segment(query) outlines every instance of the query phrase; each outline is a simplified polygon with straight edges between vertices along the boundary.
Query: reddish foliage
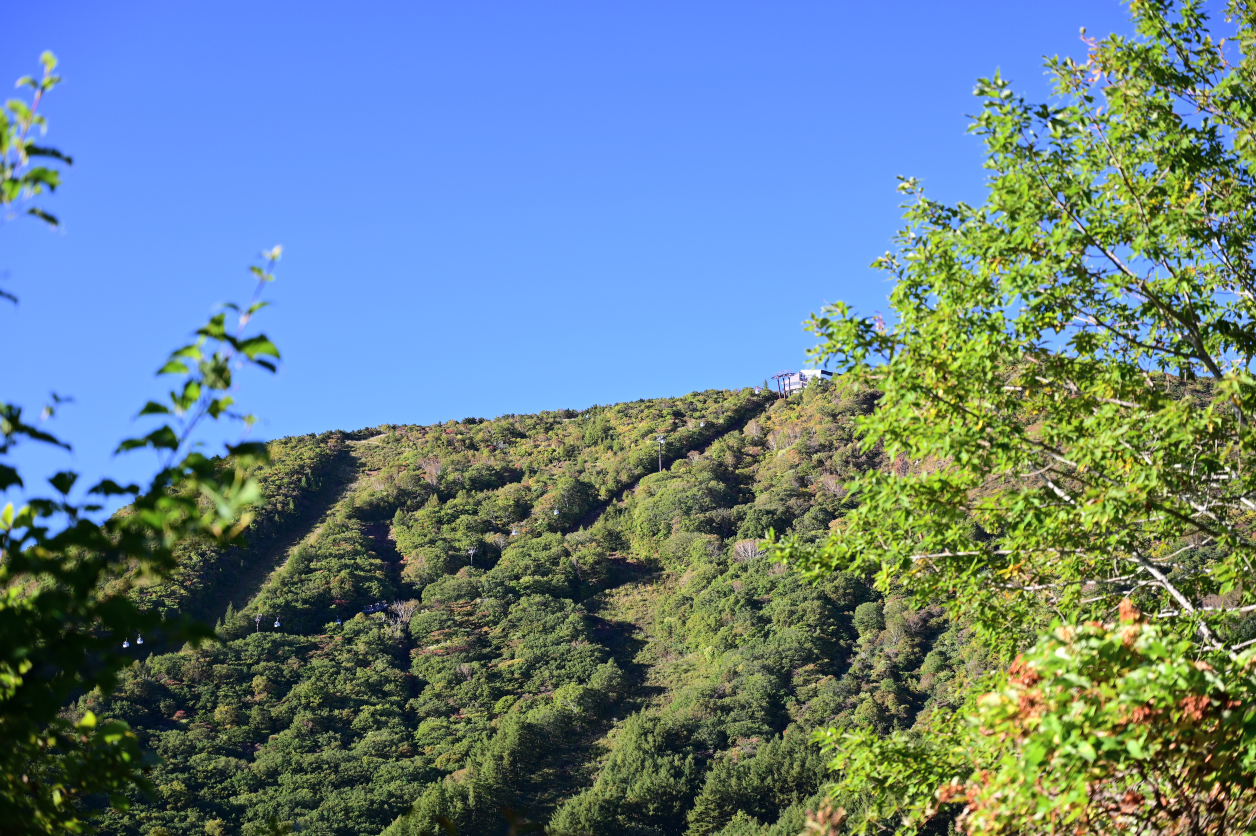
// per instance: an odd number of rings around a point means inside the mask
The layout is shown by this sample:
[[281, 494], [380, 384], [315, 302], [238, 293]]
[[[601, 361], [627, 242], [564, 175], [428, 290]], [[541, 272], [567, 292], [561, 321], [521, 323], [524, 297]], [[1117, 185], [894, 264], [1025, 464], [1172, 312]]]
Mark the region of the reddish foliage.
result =
[[1014, 685], [1026, 688], [1032, 687], [1040, 681], [1041, 677], [1035, 669], [1024, 661], [1023, 656], [1018, 655], [1009, 669], [1009, 681]]
[[1180, 706], [1183, 712], [1184, 719], [1195, 722], [1199, 722], [1203, 720], [1205, 710], [1210, 706], [1211, 701], [1208, 697], [1200, 695], [1188, 695], [1181, 700]]
[[1136, 622], [1141, 620], [1142, 614], [1135, 604], [1128, 598], [1124, 598], [1119, 605], [1119, 616], [1122, 622]]

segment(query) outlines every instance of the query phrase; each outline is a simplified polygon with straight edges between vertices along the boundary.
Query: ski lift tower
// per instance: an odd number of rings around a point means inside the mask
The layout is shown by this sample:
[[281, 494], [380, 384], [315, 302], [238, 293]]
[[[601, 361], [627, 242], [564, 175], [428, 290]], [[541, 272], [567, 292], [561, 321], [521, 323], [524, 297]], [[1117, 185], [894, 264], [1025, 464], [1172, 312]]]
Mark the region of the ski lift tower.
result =
[[792, 392], [792, 380], [798, 373], [794, 371], [786, 370], [771, 376], [772, 380], [776, 381], [778, 397], [783, 398], [788, 397]]

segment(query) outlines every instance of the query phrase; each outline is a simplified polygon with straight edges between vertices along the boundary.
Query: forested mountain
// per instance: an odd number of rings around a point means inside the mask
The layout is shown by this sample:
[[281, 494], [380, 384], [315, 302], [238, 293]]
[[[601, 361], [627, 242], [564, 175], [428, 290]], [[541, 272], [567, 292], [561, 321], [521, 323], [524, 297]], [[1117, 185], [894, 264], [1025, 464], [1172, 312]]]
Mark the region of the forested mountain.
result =
[[222, 642], [178, 650], [151, 636], [111, 697], [86, 694], [77, 709], [128, 721], [155, 754], [152, 796], [135, 793], [129, 811], [102, 810], [102, 831], [115, 834], [261, 833], [287, 822], [315, 834], [495, 833], [526, 821], [556, 834], [797, 834], [820, 799], [827, 770], [809, 732], [820, 727], [906, 728], [931, 709], [956, 705], [984, 658], [937, 609], [916, 610], [877, 593], [860, 577], [839, 574], [815, 587], [764, 555], [758, 543], [769, 529], [826, 537], [848, 510], [842, 484], [860, 470], [895, 466], [856, 444], [852, 420], [871, 409], [876, 396], [838, 382], [819, 382], [785, 400], [748, 389], [431, 426], [391, 426], [278, 440], [259, 475], [268, 495], [242, 548], [185, 547], [172, 580], [132, 592], [148, 607], [217, 619]]
[[[1047, 59], [1057, 98], [1045, 105], [1019, 97], [999, 75], [977, 82], [989, 193], [981, 206], [940, 204], [904, 178], [906, 226], [876, 265], [893, 279], [889, 316], [866, 316], [840, 301], [811, 316], [812, 362], [841, 373], [782, 400], [750, 389], [431, 426], [392, 426], [227, 446], [223, 458], [207, 458], [196, 431], [205, 422], [237, 418], [235, 369], [278, 370], [279, 350], [252, 322], [282, 249], [263, 251], [251, 301], [218, 310], [159, 368], [170, 394], [139, 409], [147, 429], [115, 450], [157, 452], [160, 465], [145, 488], [63, 470], [46, 479], [52, 493], [33, 494], [12, 451], [27, 444], [70, 448], [42, 426], [65, 399], [37, 411], [0, 401], [0, 490], [19, 489], [0, 519], [0, 833], [218, 834], [600, 834], [760, 836], [902, 834], [1224, 834], [1250, 831], [1256, 811], [1256, 449], [1255, 124], [1256, 10], [1228, 3], [1226, 36], [1213, 35], [1197, 2], [1130, 3], [1136, 37], [1084, 38], [1088, 57]], [[61, 81], [47, 52], [41, 77], [18, 80], [31, 93], [0, 108], [0, 212], [53, 188], [71, 158], [32, 139], [46, 125], [36, 106]], [[104, 504], [121, 496], [131, 504], [101, 520]], [[57, 218], [34, 205], [26, 212], [55, 227]]]

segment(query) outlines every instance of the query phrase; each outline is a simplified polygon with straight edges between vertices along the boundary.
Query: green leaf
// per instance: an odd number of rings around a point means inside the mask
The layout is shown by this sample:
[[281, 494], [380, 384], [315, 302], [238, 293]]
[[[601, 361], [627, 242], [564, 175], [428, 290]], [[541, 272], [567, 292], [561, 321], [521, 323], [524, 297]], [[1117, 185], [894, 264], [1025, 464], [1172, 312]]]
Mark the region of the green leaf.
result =
[[222, 339], [226, 334], [224, 323], [225, 323], [225, 314], [219, 314], [212, 316], [208, 323], [197, 331], [199, 335], [215, 339]]
[[278, 358], [280, 357], [279, 351], [271, 341], [264, 335], [259, 335], [240, 342], [239, 348], [249, 359], [254, 360], [263, 355]]
[[185, 382], [182, 392], [173, 398], [173, 400], [178, 408], [184, 410], [190, 409], [197, 401], [200, 398], [202, 390], [201, 384], [196, 379], [191, 379]]
[[231, 456], [256, 462], [263, 462], [269, 460], [268, 446], [262, 442], [243, 442], [236, 445], [226, 445], [226, 449]]
[[25, 147], [25, 151], [29, 156], [54, 158], [72, 165], [73, 161], [72, 158], [56, 149], [49, 147], [39, 146], [29, 142]]
[[10, 99], [5, 102], [5, 107], [21, 122], [27, 122], [31, 117], [31, 111], [28, 105], [20, 99]]
[[27, 214], [42, 220], [53, 227], [60, 227], [60, 222], [56, 217], [42, 209], [35, 207], [27, 209]]
[[138, 486], [134, 484], [123, 486], [110, 479], [104, 479], [88, 490], [88, 494], [93, 494], [105, 496], [130, 495], [138, 495], [140, 490]]
[[60, 493], [64, 495], [68, 494], [77, 480], [78, 474], [71, 471], [60, 471], [48, 479], [49, 483]]
[[114, 452], [117, 453], [147, 447], [162, 449], [177, 450], [179, 446], [178, 437], [170, 426], [166, 425], [140, 438], [124, 440]]
[[[41, 193], [43, 188], [47, 187], [49, 191], [55, 191], [61, 182], [60, 174], [57, 170], [42, 166], [27, 169], [21, 178], [24, 187], [36, 194]], [[39, 210], [31, 210], [32, 214]]]
[[6, 490], [10, 487], [16, 486], [22, 487], [23, 483], [18, 472], [15, 467], [0, 463], [0, 491]]
[[227, 409], [234, 403], [234, 399], [229, 396], [223, 396], [225, 397], [212, 399], [209, 403], [206, 408], [207, 413], [214, 419], [218, 419], [221, 415], [225, 414]]

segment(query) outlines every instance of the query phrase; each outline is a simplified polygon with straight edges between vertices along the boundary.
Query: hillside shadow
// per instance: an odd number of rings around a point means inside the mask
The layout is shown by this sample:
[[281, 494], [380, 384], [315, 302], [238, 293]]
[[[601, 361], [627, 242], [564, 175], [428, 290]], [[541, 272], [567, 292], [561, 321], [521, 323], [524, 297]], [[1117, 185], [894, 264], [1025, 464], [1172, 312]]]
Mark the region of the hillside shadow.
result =
[[373, 521], [363, 523], [363, 532], [370, 541], [372, 551], [381, 562], [392, 589], [389, 594], [395, 596], [402, 595], [401, 573], [403, 556], [398, 550], [390, 522]]
[[[744, 414], [731, 424], [725, 430], [714, 435], [701, 445], [682, 452], [663, 456], [663, 467], [666, 468], [695, 450], [704, 455], [712, 445], [732, 432], [742, 430], [750, 421], [759, 416], [776, 401], [765, 399], [759, 403], [748, 408]], [[649, 475], [652, 471], [644, 474], [624, 486], [604, 501], [594, 506], [564, 533], [571, 533], [592, 527], [597, 521], [611, 506], [620, 501], [637, 487], [641, 480]]]
[[236, 611], [244, 611], [261, 591], [271, 576], [285, 565], [292, 549], [314, 532], [327, 514], [343, 496], [357, 475], [357, 463], [347, 449], [338, 453], [336, 466], [332, 472], [333, 477], [314, 494], [305, 511], [292, 517], [287, 530], [265, 549], [264, 553], [245, 566], [230, 584], [223, 589], [213, 602], [207, 602], [202, 612], [194, 614], [197, 618], [211, 624], [224, 617], [229, 606], [236, 605]]
[[663, 695], [667, 688], [649, 683], [650, 664], [644, 660], [648, 655], [651, 638], [642, 623], [610, 613], [617, 608], [614, 599], [635, 587], [643, 590], [652, 586], [662, 576], [659, 570], [641, 561], [619, 555], [609, 557], [612, 567], [609, 588], [581, 602], [596, 641], [604, 647], [623, 673], [625, 681], [625, 694], [601, 719], [588, 725], [573, 743], [547, 752], [537, 765], [533, 791], [535, 800], [528, 812], [530, 821], [546, 822], [560, 803], [593, 784], [602, 757], [607, 750], [606, 739], [618, 724], [637, 713]]

